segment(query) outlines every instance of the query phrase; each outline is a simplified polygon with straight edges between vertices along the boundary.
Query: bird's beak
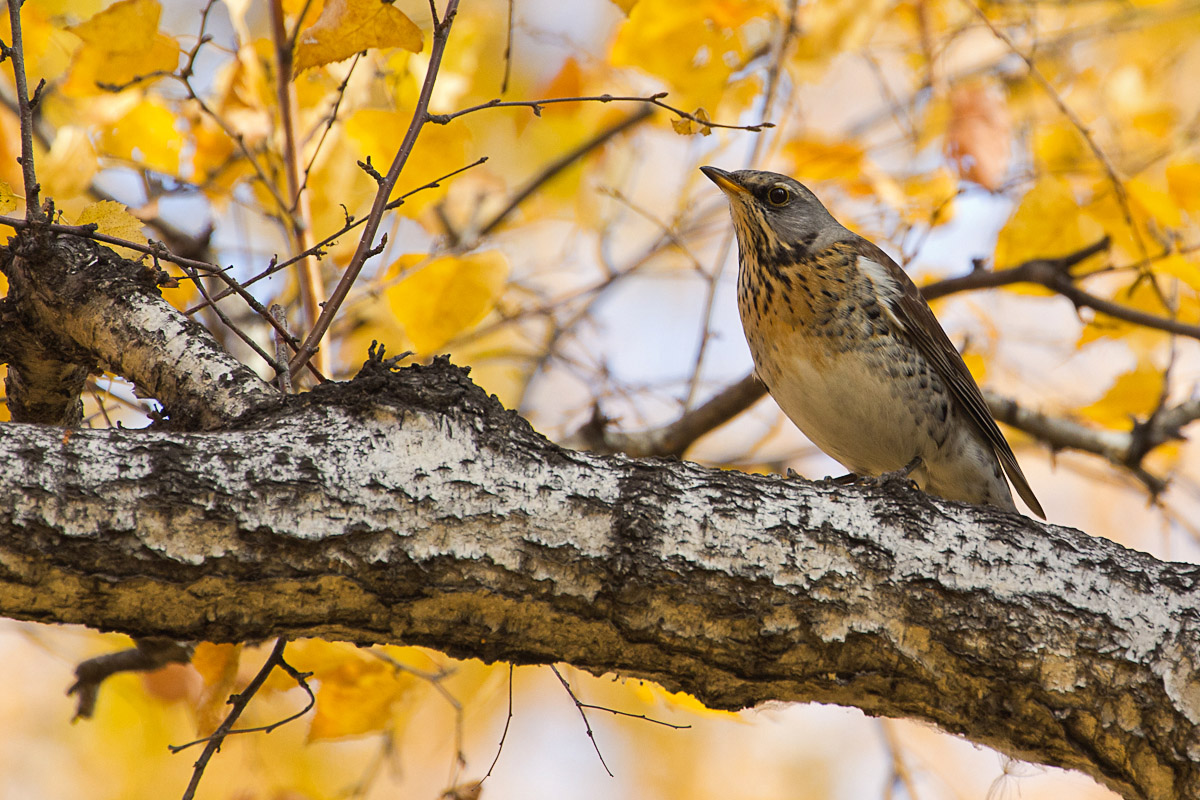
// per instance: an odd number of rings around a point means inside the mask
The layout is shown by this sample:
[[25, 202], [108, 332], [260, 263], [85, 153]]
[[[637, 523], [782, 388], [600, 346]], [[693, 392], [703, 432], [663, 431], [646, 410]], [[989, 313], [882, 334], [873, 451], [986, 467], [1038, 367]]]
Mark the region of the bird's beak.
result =
[[699, 169], [732, 199], [746, 197], [750, 192], [730, 173], [711, 166], [703, 166]]

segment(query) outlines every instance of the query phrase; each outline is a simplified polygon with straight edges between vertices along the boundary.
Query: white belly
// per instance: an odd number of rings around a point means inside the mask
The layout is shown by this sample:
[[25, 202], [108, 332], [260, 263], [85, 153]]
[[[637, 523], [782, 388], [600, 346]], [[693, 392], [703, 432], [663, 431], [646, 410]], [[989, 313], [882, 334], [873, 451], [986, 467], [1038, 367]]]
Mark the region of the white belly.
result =
[[927, 457], [935, 445], [924, 414], [918, 414], [905, 396], [915, 390], [915, 379], [908, 380], [887, 374], [886, 369], [854, 352], [825, 358], [818, 364], [801, 357], [778, 359], [771, 367], [758, 360], [760, 374], [780, 408], [815, 445], [854, 472], [863, 475], [875, 475], [903, 468], [916, 456]]

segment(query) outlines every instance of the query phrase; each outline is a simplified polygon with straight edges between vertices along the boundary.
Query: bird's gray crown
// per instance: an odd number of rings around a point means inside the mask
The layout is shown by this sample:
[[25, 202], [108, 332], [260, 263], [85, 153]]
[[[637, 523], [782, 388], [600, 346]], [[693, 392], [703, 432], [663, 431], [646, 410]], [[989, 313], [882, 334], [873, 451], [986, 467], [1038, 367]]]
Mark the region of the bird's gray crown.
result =
[[801, 244], [809, 249], [819, 250], [839, 241], [853, 238], [853, 234], [837, 222], [812, 191], [796, 180], [775, 172], [748, 170], [728, 172], [711, 167], [701, 167], [702, 171], [720, 187], [730, 198], [735, 220], [742, 216], [742, 222], [754, 222], [769, 229], [770, 238], [790, 244]]

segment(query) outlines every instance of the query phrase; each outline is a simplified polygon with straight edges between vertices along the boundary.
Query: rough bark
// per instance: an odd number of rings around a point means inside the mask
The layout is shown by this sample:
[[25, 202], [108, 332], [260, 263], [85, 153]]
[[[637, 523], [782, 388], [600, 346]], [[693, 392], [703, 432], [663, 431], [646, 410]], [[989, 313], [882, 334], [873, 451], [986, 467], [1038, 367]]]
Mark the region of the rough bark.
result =
[[[17, 320], [31, 334], [23, 338], [9, 335], [7, 321], [1, 357], [17, 367], [21, 381], [9, 384], [10, 400], [17, 407], [71, 408], [77, 403], [83, 377], [73, 383], [60, 379], [61, 371], [84, 376], [90, 371], [108, 370], [132, 380], [143, 395], [157, 399], [163, 406], [165, 416], [182, 429], [214, 429], [257, 406], [274, 401], [274, 392], [249, 369], [222, 350], [202, 326], [180, 314], [162, 298], [156, 284], [166, 276], [157, 270], [120, 259], [113, 251], [81, 237], [24, 231], [6, 248], [0, 249], [0, 268], [10, 283], [4, 316]], [[49, 370], [47, 357], [66, 366], [61, 370]], [[21, 369], [27, 365], [42, 365], [38, 370]], [[29, 347], [35, 341], [40, 351]]]
[[351, 384], [323, 387], [221, 433], [75, 431], [11, 424], [0, 429], [0, 615], [46, 622], [77, 622], [143, 636], [236, 641], [281, 635], [429, 645], [456, 655], [526, 663], [567, 662], [593, 672], [643, 676], [693, 693], [710, 706], [735, 709], [767, 701], [820, 701], [856, 706], [871, 714], [919, 718], [1022, 758], [1082, 770], [1129, 798], [1200, 797], [1199, 751], [1200, 567], [1162, 562], [1101, 539], [992, 510], [944, 502], [901, 488], [845, 488], [702, 468], [690, 463], [588, 455], [555, 447], [479, 391], [460, 371], [441, 363], [392, 373], [375, 363]]

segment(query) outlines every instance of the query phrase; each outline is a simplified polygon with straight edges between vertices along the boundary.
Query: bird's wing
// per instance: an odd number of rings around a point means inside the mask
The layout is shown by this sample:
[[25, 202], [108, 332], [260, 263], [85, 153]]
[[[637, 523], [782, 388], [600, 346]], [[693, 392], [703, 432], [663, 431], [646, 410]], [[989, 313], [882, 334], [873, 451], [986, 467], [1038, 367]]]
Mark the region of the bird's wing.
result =
[[920, 352], [949, 388], [958, 405], [991, 445], [1010, 481], [1029, 508], [1044, 520], [1045, 514], [1022, 471], [1009, 444], [995, 422], [972, 375], [916, 286], [902, 269], [881, 249], [865, 239], [857, 238], [852, 244], [859, 256], [875, 263], [885, 271], [897, 290], [891, 297], [884, 297], [886, 306]]

